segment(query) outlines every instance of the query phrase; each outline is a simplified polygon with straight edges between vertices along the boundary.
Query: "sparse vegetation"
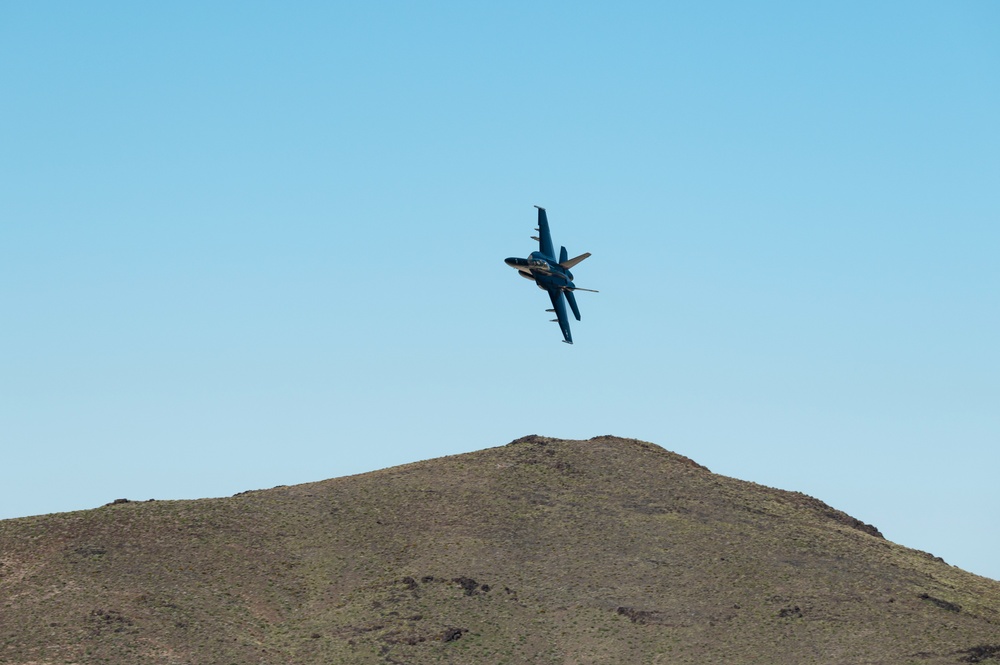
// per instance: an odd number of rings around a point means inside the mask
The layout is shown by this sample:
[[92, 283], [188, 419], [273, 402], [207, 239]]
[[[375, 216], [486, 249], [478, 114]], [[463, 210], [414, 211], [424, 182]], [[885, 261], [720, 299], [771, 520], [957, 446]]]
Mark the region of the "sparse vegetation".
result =
[[230, 498], [180, 502], [115, 501], [96, 510], [0, 521], [0, 663], [413, 663], [898, 663], [1000, 662], [1000, 583], [966, 573], [928, 555], [889, 542], [874, 528], [807, 496], [718, 476], [690, 460], [645, 442], [609, 437], [570, 442], [531, 435], [499, 448], [305, 485], [244, 492]]

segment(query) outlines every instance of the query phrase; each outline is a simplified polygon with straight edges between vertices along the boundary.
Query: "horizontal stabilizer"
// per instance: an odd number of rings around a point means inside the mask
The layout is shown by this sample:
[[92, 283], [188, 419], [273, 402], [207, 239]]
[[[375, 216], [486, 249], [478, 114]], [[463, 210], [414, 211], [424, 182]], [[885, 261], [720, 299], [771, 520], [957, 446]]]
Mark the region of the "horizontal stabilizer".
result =
[[571, 290], [567, 290], [564, 294], [568, 302], [575, 317], [577, 321], [581, 320], [581, 315], [574, 295]]
[[592, 255], [588, 252], [580, 255], [574, 258], [566, 260], [560, 262], [560, 266], [565, 269], [569, 269], [575, 266]]

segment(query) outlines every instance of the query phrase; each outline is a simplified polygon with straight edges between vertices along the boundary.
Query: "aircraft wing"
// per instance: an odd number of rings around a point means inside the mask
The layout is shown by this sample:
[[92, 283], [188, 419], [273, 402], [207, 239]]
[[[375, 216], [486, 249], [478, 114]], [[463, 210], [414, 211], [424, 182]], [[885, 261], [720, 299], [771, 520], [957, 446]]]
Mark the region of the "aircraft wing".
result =
[[547, 290], [557, 317], [558, 322], [564, 337], [564, 343], [573, 344], [572, 339], [566, 305], [566, 301], [561, 289], [553, 288]]
[[535, 206], [538, 210], [538, 229], [540, 233], [539, 237], [540, 245], [540, 251], [547, 256], [555, 260], [556, 256], [548, 223], [545, 209], [537, 205]]

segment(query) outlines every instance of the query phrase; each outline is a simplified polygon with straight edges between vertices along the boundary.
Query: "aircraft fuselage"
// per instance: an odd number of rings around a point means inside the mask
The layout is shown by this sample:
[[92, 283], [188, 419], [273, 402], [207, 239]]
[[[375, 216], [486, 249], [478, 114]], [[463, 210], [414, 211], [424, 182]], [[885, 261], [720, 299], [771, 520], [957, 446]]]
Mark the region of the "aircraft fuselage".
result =
[[522, 277], [535, 281], [537, 286], [542, 289], [572, 287], [573, 274], [558, 264], [554, 259], [545, 256], [540, 252], [532, 252], [527, 259], [515, 257], [504, 259], [507, 265], [518, 270]]

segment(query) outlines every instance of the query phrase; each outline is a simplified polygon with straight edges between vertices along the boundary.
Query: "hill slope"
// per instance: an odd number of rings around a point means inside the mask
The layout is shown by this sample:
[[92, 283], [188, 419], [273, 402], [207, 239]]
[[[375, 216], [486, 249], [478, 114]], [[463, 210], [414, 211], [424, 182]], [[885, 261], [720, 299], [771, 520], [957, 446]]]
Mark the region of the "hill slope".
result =
[[814, 499], [721, 476], [652, 444], [612, 437], [567, 441], [529, 436], [502, 447], [304, 485], [249, 492], [225, 499], [120, 503], [93, 510], [0, 521], [0, 663], [706, 663], [947, 663], [1000, 661], [1000, 583], [964, 572], [928, 555], [888, 542], [874, 529]]

